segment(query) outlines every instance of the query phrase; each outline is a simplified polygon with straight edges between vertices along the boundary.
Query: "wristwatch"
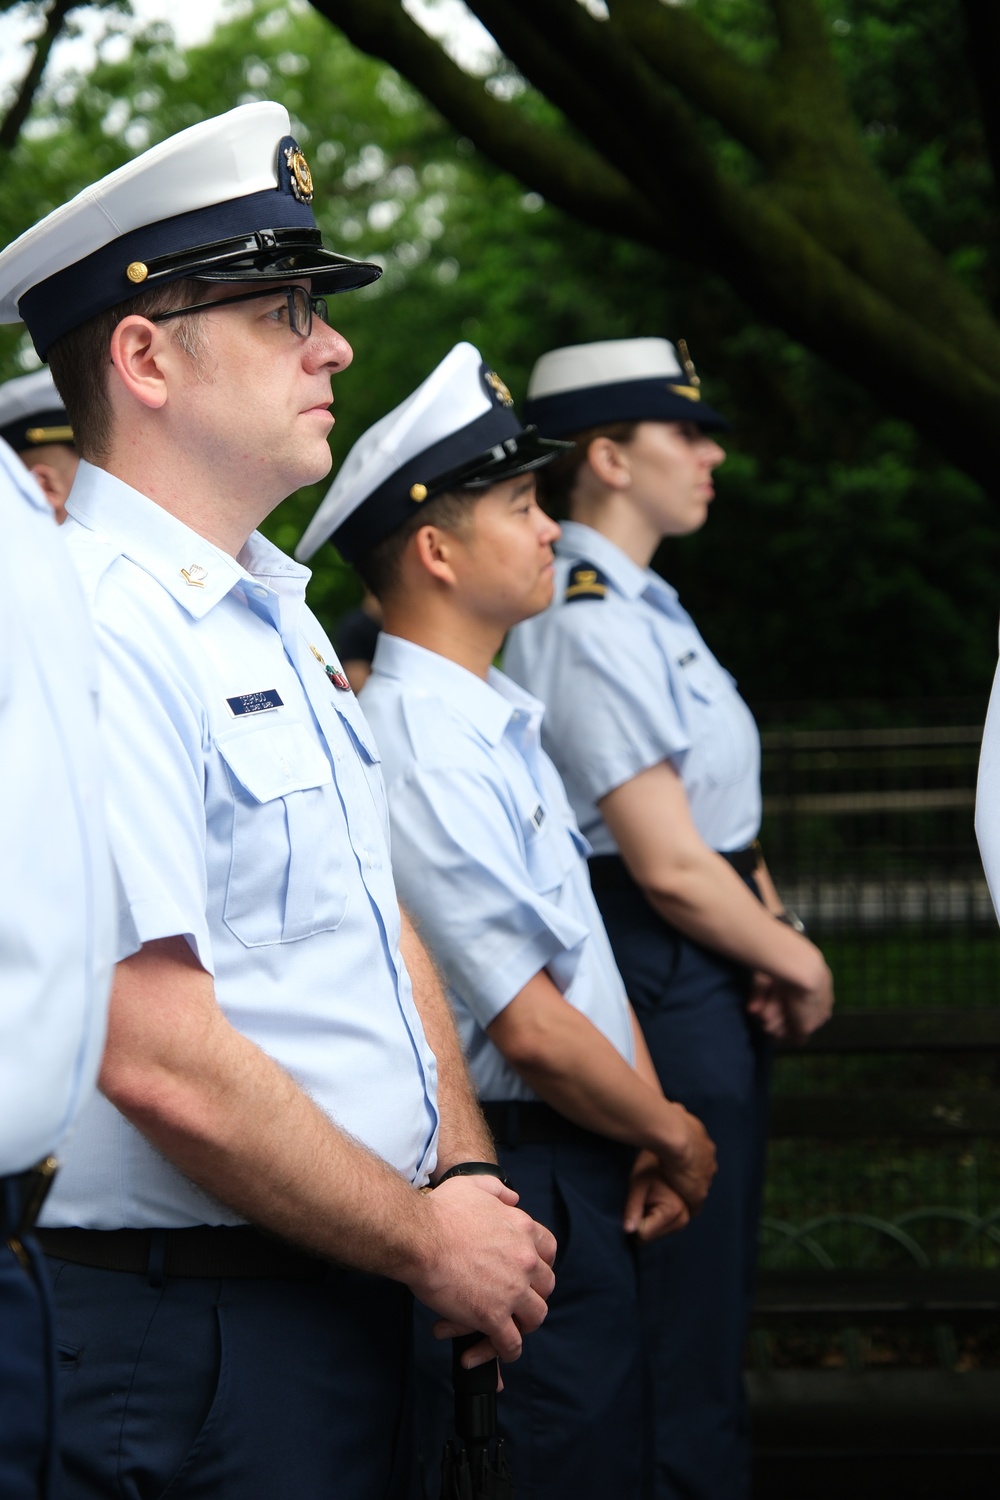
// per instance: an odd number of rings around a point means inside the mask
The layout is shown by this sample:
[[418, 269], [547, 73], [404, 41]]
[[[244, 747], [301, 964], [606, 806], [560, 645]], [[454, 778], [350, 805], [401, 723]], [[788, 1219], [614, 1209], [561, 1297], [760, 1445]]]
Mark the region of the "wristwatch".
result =
[[451, 1178], [466, 1176], [488, 1175], [496, 1178], [505, 1186], [513, 1190], [511, 1183], [501, 1167], [496, 1163], [481, 1161], [471, 1161], [454, 1164], [442, 1175], [434, 1186], [438, 1187]]

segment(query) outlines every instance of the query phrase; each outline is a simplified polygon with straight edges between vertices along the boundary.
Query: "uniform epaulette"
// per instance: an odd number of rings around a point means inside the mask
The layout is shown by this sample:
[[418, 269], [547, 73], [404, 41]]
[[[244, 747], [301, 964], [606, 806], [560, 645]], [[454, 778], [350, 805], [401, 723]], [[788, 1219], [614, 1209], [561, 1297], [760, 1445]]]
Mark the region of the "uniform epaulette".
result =
[[580, 561], [573, 566], [569, 572], [564, 598], [565, 603], [580, 599], [602, 599], [607, 595], [608, 578], [590, 562]]

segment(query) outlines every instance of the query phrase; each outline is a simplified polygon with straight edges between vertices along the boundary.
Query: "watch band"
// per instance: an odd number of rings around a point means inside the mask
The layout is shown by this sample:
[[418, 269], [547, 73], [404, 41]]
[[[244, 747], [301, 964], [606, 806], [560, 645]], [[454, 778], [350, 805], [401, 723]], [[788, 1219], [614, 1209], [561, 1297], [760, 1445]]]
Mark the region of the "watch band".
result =
[[481, 1161], [470, 1161], [455, 1164], [442, 1175], [434, 1186], [438, 1187], [443, 1183], [451, 1178], [466, 1176], [486, 1175], [496, 1177], [505, 1187], [512, 1188], [512, 1185], [501, 1167], [496, 1163]]

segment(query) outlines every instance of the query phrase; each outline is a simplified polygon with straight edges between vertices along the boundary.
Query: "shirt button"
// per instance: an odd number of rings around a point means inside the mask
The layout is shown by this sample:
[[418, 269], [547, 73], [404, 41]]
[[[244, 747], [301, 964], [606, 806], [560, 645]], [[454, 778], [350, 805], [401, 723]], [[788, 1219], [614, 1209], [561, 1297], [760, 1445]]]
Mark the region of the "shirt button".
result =
[[282, 758], [280, 762], [281, 768], [286, 776], [287, 777], [291, 777], [291, 768], [289, 760], [286, 758]]
[[253, 589], [254, 596], [262, 600], [268, 598], [268, 589], [258, 586]]

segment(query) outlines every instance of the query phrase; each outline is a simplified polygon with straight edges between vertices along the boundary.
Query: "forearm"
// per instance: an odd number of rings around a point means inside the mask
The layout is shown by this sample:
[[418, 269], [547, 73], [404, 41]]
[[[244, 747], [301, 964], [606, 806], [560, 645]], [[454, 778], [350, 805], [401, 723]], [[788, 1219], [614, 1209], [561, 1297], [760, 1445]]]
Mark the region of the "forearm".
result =
[[461, 1049], [451, 1012], [437, 970], [405, 911], [402, 915], [401, 949], [411, 980], [415, 1001], [428, 1042], [436, 1057], [438, 1077], [438, 1103], [440, 1126], [435, 1180], [452, 1165], [462, 1161], [496, 1161], [495, 1146], [478, 1104]]
[[684, 1142], [684, 1111], [665, 1100], [651, 1064], [641, 1072], [631, 1066], [605, 1036], [558, 992], [545, 972], [536, 976], [488, 1028], [488, 1034], [518, 1073], [544, 1101], [572, 1121], [610, 1139], [653, 1150], [659, 1157], [670, 1155]]
[[805, 988], [815, 983], [819, 957], [813, 945], [790, 928], [776, 921], [774, 915], [756, 899], [726, 860], [706, 847], [678, 860], [640, 884], [648, 901], [664, 920], [695, 941], [751, 969], [760, 970], [784, 982]]
[[205, 1190], [253, 1222], [333, 1260], [399, 1280], [458, 1329], [480, 1329], [503, 1358], [517, 1358], [523, 1333], [539, 1325], [552, 1284], [551, 1264], [555, 1248], [551, 1234], [515, 1208], [516, 1196], [494, 1178], [454, 1179], [433, 1193], [420, 1193], [388, 1164], [339, 1129], [274, 1061], [228, 1023], [215, 1000], [214, 985], [181, 937], [150, 942], [117, 969], [100, 1083], [107, 1096], [168, 1159]]
[[196, 1036], [192, 1034], [183, 1011], [175, 1016], [174, 1051], [156, 1066], [138, 1071], [121, 1062], [122, 1026], [113, 1000], [108, 1047], [100, 1085], [109, 1098], [160, 1152], [194, 1182], [246, 1219], [328, 1258], [407, 1281], [415, 1263], [433, 1252], [422, 1196], [386, 1163], [339, 1130], [276, 1063], [227, 1023], [221, 1013], [200, 1020]]
[[654, 909], [673, 926], [696, 941], [750, 969], [763, 971], [777, 980], [807, 990], [828, 986], [829, 978], [819, 950], [789, 927], [775, 921], [773, 915], [751, 892], [726, 859], [705, 844], [694, 824], [683, 785], [673, 766], [664, 761], [609, 792], [598, 805], [628, 869]]

